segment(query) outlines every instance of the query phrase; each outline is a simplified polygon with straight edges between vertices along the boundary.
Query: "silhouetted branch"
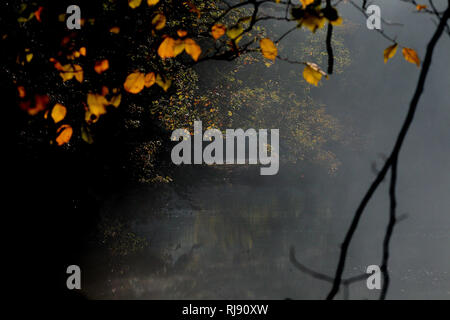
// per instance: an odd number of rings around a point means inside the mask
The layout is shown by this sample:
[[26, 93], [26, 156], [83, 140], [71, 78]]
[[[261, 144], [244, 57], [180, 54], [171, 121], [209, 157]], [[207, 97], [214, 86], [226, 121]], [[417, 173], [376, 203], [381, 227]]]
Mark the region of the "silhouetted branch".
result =
[[[396, 177], [398, 157], [405, 138], [413, 121], [419, 100], [423, 91], [424, 85], [431, 63], [433, 53], [435, 46], [442, 34], [445, 28], [450, 15], [450, 0], [448, 0], [448, 6], [432, 38], [427, 46], [426, 54], [420, 74], [416, 89], [409, 107], [408, 113], [400, 131], [393, 149], [390, 155], [386, 161], [382, 169], [366, 193], [354, 215], [353, 219], [341, 247], [341, 251], [332, 288], [328, 294], [327, 299], [333, 299], [339, 290], [342, 280], [342, 276], [344, 269], [348, 249], [360, 219], [368, 203], [384, 178], [389, 169], [394, 170], [393, 177]], [[389, 240], [392, 233], [388, 228], [385, 241], [389, 245]], [[391, 216], [396, 213], [392, 209], [392, 205], [395, 204], [395, 197], [391, 197]], [[392, 179], [391, 182], [391, 190], [395, 190], [395, 179]], [[388, 255], [386, 256], [383, 260], [387, 263]], [[387, 264], [385, 268], [387, 271]]]

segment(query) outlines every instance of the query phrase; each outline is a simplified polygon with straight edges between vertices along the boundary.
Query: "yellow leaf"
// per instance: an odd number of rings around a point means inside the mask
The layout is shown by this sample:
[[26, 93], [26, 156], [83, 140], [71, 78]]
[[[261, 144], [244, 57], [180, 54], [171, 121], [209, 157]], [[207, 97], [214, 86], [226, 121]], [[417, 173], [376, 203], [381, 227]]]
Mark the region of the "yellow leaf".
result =
[[302, 2], [302, 7], [303, 9], [310, 4], [311, 4], [315, 1], [313, 0], [300, 0], [301, 4]]
[[58, 145], [59, 146], [63, 145], [69, 142], [72, 136], [73, 132], [73, 130], [71, 126], [66, 124], [64, 125], [62, 125], [57, 131], [58, 134], [59, 132], [58, 138], [57, 136], [56, 141]]
[[120, 104], [121, 103], [121, 99], [122, 95], [120, 93], [119, 95], [113, 96], [109, 102], [111, 105], [117, 108]]
[[51, 116], [55, 123], [57, 123], [61, 121], [65, 118], [67, 111], [66, 107], [58, 103], [53, 107], [51, 114]]
[[109, 69], [109, 61], [106, 59], [100, 61], [97, 61], [95, 64], [94, 69], [96, 72], [96, 73], [100, 74]]
[[31, 61], [33, 57], [33, 53], [28, 53], [26, 56], [26, 61], [29, 62]]
[[218, 39], [224, 35], [226, 31], [226, 27], [223, 25], [219, 23], [214, 25], [211, 30], [211, 35], [212, 33], [213, 38], [217, 40]]
[[228, 111], [228, 116], [232, 116], [232, 112], [230, 111]]
[[98, 119], [98, 117], [106, 113], [106, 107], [110, 104], [107, 100], [103, 95], [97, 94], [89, 93], [87, 97], [87, 101], [88, 109], [86, 113], [86, 121], [91, 122], [96, 122]]
[[189, 38], [184, 41], [186, 53], [190, 55], [194, 61], [198, 61], [198, 59], [202, 51], [200, 46], [192, 39]]
[[147, 0], [147, 4], [150, 6], [153, 6], [157, 4], [158, 2], [159, 4], [159, 0]]
[[166, 18], [163, 14], [159, 13], [152, 19], [152, 24], [155, 25], [155, 29], [158, 30], [160, 30], [164, 28], [166, 24]]
[[79, 52], [82, 56], [86, 56], [86, 48], [85, 47], [81, 47], [79, 51]]
[[410, 48], [403, 48], [402, 52], [405, 59], [405, 60], [409, 62], [417, 65], [417, 67], [420, 67], [420, 60], [415, 51], [416, 50], [414, 50]]
[[185, 43], [184, 41], [180, 39], [176, 39], [175, 41], [174, 39], [174, 46], [173, 50], [174, 52], [174, 56], [176, 56], [183, 52], [184, 49], [185, 51]]
[[64, 82], [70, 80], [75, 77], [77, 81], [82, 82], [83, 80], [83, 70], [81, 66], [77, 65], [66, 64], [65, 66], [58, 65], [57, 69], [61, 71], [60, 74]]
[[243, 30], [242, 26], [238, 25], [227, 30], [226, 33], [229, 38], [233, 40], [237, 39], [243, 32]]
[[84, 73], [82, 67], [78, 65], [75, 65], [73, 66], [74, 70], [74, 75], [77, 81], [79, 81], [81, 83], [83, 81], [83, 77]]
[[125, 90], [130, 93], [136, 94], [143, 90], [145, 83], [145, 73], [135, 72], [127, 76], [124, 85]]
[[338, 17], [336, 20], [332, 21], [330, 21], [331, 24], [335, 26], [338, 26], [342, 24], [343, 22], [343, 21], [342, 17]]
[[260, 45], [261, 51], [264, 57], [271, 60], [275, 60], [277, 56], [277, 48], [273, 42], [273, 41], [267, 38], [265, 38], [260, 41]]
[[171, 83], [171, 80], [169, 79], [164, 79], [158, 74], [156, 78], [156, 84], [158, 84], [163, 90], [167, 92], [167, 91], [170, 87]]
[[303, 76], [305, 80], [309, 83], [314, 85], [317, 86], [319, 81], [321, 80], [322, 76], [324, 76], [328, 77], [326, 73], [320, 69], [318, 65], [314, 63], [307, 62], [306, 64], [307, 64], [303, 72]]
[[128, 0], [128, 3], [131, 8], [134, 9], [140, 6], [142, 1], [143, 0]]
[[154, 72], [151, 72], [145, 75], [145, 77], [144, 84], [146, 88], [150, 87], [155, 83], [156, 79], [155, 74]]
[[397, 49], [398, 45], [399, 44], [395, 43], [384, 50], [384, 63], [387, 63], [387, 61], [395, 56]]

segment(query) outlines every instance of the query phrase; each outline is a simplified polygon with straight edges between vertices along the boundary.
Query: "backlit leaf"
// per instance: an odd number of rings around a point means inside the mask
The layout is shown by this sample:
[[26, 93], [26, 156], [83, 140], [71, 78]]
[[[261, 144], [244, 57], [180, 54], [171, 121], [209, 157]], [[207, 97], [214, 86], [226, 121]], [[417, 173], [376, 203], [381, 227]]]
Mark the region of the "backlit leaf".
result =
[[73, 132], [73, 130], [71, 126], [66, 124], [64, 125], [63, 125], [57, 130], [58, 136], [56, 139], [56, 141], [58, 145], [59, 146], [63, 145], [69, 142], [72, 136]]
[[153, 72], [149, 72], [151, 73], [147, 73], [145, 76], [144, 84], [146, 88], [151, 87], [156, 81], [155, 73]]
[[152, 19], [152, 24], [154, 25], [156, 30], [160, 30], [164, 28], [166, 24], [166, 18], [163, 14], [159, 13]]
[[166, 79], [162, 77], [158, 74], [156, 78], [156, 84], [157, 84], [165, 91], [166, 91], [170, 88], [171, 82], [171, 80], [170, 79]]
[[186, 53], [190, 55], [194, 61], [198, 61], [198, 59], [202, 51], [200, 46], [192, 39], [189, 38], [184, 41]]
[[150, 6], [153, 6], [157, 4], [158, 2], [159, 4], [159, 0], [147, 0], [147, 4]]
[[55, 123], [57, 123], [61, 121], [65, 118], [67, 111], [66, 107], [58, 103], [53, 107], [51, 114], [51, 116]]
[[314, 85], [317, 86], [319, 81], [321, 80], [322, 76], [324, 76], [328, 77], [326, 73], [322, 70], [320, 68], [317, 64], [308, 62], [305, 64], [307, 64], [303, 72], [303, 76], [305, 80], [309, 83]]
[[387, 63], [387, 61], [395, 56], [397, 49], [398, 45], [399, 44], [395, 43], [384, 50], [384, 63]]
[[311, 4], [315, 1], [313, 0], [300, 0], [301, 4], [302, 2], [302, 7], [305, 8], [310, 4]]
[[403, 48], [402, 52], [405, 59], [405, 60], [409, 62], [417, 65], [417, 67], [420, 67], [420, 60], [417, 54], [414, 49], [408, 48]]
[[140, 72], [134, 72], [127, 76], [124, 85], [125, 90], [130, 93], [136, 94], [143, 90], [145, 83], [145, 74]]
[[131, 8], [134, 9], [140, 6], [142, 1], [143, 0], [128, 0], [128, 3]]
[[267, 38], [263, 38], [265, 39], [260, 40], [260, 45], [261, 51], [264, 57], [271, 60], [275, 60], [277, 56], [278, 50], [277, 52], [277, 48], [273, 42], [273, 41]]
[[106, 59], [100, 61], [97, 61], [95, 64], [94, 69], [96, 72], [96, 73], [100, 74], [109, 69], [109, 61]]

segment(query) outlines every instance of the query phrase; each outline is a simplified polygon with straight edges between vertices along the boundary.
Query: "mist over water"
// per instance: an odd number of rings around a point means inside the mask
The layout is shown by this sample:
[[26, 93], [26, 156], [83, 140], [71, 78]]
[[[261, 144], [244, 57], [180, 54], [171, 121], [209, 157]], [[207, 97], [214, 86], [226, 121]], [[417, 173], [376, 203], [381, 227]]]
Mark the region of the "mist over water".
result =
[[[421, 70], [401, 59], [401, 52], [385, 66], [382, 56], [383, 51], [390, 43], [374, 31], [367, 30], [363, 15], [349, 5], [338, 6], [340, 14], [355, 28], [351, 33], [341, 33], [346, 47], [350, 52], [351, 64], [340, 74], [333, 75], [319, 87], [310, 89], [313, 99], [325, 105], [327, 111], [358, 136], [359, 146], [343, 144], [330, 146], [341, 164], [335, 174], [329, 174], [326, 168], [311, 163], [300, 168], [281, 163], [278, 177], [259, 177], [258, 168], [248, 169], [241, 167], [227, 166], [219, 168], [183, 167], [176, 174], [185, 187], [170, 187], [159, 190], [166, 196], [153, 202], [155, 190], [133, 190], [108, 201], [102, 211], [132, 216], [132, 231], [149, 241], [143, 253], [126, 261], [114, 262], [123, 272], [114, 271], [91, 279], [85, 289], [91, 298], [191, 299], [323, 299], [331, 286], [296, 269], [289, 260], [289, 247], [295, 246], [297, 259], [318, 272], [334, 275], [340, 246], [355, 210], [375, 175], [373, 168], [381, 168], [383, 156], [389, 153], [405, 116]], [[398, 214], [407, 214], [406, 218], [396, 225], [391, 244], [389, 299], [450, 299], [450, 132], [450, 38], [444, 34], [436, 49], [426, 84], [415, 119], [400, 155], [397, 189]], [[362, 219], [349, 251], [344, 277], [365, 273], [366, 266], [381, 263], [382, 243], [389, 213], [388, 181], [385, 181], [371, 201]], [[416, 15], [408, 4], [383, 4], [389, 1], [379, 1], [383, 18], [405, 25], [389, 27], [385, 32], [397, 36], [401, 43], [415, 49], [423, 60], [426, 46], [436, 27], [427, 15]], [[367, 289], [365, 281], [351, 285], [349, 294], [351, 299], [376, 299], [380, 291]], [[288, 36], [283, 53], [300, 45], [307, 35], [307, 31], [297, 31]], [[277, 60], [281, 73], [290, 73], [293, 66]], [[209, 62], [199, 67], [200, 78], [208, 76]], [[299, 83], [280, 83], [295, 91]], [[88, 260], [95, 261], [95, 253]], [[299, 80], [302, 69], [297, 69]]]

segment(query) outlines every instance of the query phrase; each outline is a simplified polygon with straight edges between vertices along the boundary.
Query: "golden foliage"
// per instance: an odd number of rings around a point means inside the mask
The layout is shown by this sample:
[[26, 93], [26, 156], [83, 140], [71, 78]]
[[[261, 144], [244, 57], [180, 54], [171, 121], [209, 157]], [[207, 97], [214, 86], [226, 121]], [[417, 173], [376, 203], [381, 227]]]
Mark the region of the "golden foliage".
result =
[[324, 76], [328, 77], [326, 73], [322, 70], [320, 68], [317, 64], [313, 63], [307, 62], [303, 72], [303, 76], [305, 80], [309, 83], [314, 85], [317, 86], [319, 81], [321, 80], [322, 76]]
[[147, 88], [152, 86], [156, 81], [155, 73], [153, 72], [151, 72], [145, 75], [144, 83], [144, 86]]
[[136, 94], [142, 91], [145, 85], [145, 74], [140, 72], [135, 72], [128, 75], [124, 83], [124, 87], [127, 92], [131, 93]]
[[405, 60], [409, 62], [417, 65], [417, 67], [420, 67], [420, 60], [415, 50], [414, 50], [410, 48], [403, 48], [402, 52], [405, 59]]
[[142, 2], [142, 0], [128, 0], [128, 5], [133, 9], [134, 9], [140, 6]]
[[158, 13], [152, 20], [152, 25], [154, 25], [156, 30], [160, 30], [164, 28], [166, 24], [166, 18], [164, 14], [160, 13]]
[[202, 51], [199, 45], [192, 39], [189, 38], [184, 40], [185, 47], [186, 53], [190, 55], [194, 61], [198, 61], [198, 59]]
[[96, 73], [100, 74], [109, 69], [109, 61], [107, 59], [103, 59], [105, 60], [97, 61], [95, 64], [94, 69]]
[[260, 45], [261, 51], [264, 57], [271, 60], [275, 60], [277, 56], [278, 52], [277, 48], [273, 42], [273, 41], [267, 38], [265, 38], [260, 40]]
[[384, 53], [384, 63], [387, 63], [387, 61], [395, 56], [398, 46], [397, 42], [396, 44], [395, 42], [394, 44], [390, 46], [385, 49], [383, 55]]
[[66, 107], [58, 103], [53, 107], [51, 114], [51, 116], [55, 123], [57, 123], [61, 121], [65, 118], [67, 111]]
[[59, 132], [59, 134], [56, 139], [56, 143], [60, 146], [65, 144], [69, 142], [72, 136], [73, 132], [72, 126], [65, 124], [58, 128], [57, 133], [58, 134]]

